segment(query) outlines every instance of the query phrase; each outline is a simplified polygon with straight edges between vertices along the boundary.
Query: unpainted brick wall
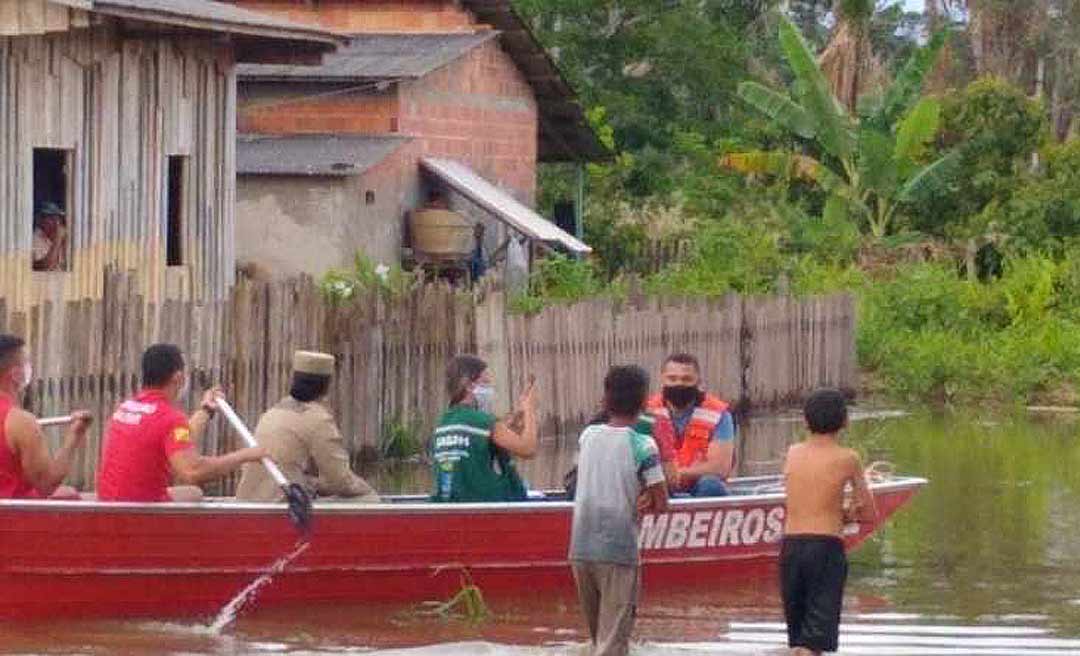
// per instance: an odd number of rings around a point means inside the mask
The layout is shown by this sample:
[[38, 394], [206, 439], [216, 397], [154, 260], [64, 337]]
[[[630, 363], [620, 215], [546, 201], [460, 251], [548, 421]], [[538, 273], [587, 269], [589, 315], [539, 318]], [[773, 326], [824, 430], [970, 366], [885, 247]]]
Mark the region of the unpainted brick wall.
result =
[[538, 130], [537, 106], [532, 90], [507, 54], [492, 40], [452, 64], [422, 79], [403, 85], [400, 100], [400, 127], [402, 132], [418, 138], [424, 155], [455, 159], [469, 164], [480, 174], [510, 190], [522, 201], [530, 204], [535, 198]]
[[330, 133], [353, 134], [385, 134], [398, 132], [399, 94], [393, 88], [385, 92], [358, 91], [346, 94], [320, 97], [316, 94], [305, 98], [284, 90], [280, 101], [276, 102], [261, 98], [249, 105], [241, 98], [239, 107], [238, 130], [242, 133], [277, 134], [323, 134]]

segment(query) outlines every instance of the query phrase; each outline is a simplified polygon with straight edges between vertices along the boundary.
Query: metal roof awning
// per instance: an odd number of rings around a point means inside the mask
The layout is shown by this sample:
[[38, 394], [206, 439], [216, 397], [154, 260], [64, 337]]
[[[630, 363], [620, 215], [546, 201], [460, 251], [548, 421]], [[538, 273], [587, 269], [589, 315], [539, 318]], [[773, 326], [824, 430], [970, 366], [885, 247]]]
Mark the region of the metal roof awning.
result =
[[558, 243], [575, 254], [586, 254], [592, 252], [591, 247], [563, 230], [485, 179], [464, 164], [456, 161], [436, 158], [421, 158], [420, 163], [424, 170], [435, 176], [454, 190], [486, 210], [515, 230], [534, 240]]
[[236, 70], [239, 76], [247, 80], [285, 80], [329, 82], [342, 81], [418, 79], [460, 58], [477, 47], [497, 37], [499, 33], [491, 29], [475, 33], [421, 34], [358, 34], [351, 37], [347, 46], [324, 58], [321, 66], [261, 65], [242, 65]]

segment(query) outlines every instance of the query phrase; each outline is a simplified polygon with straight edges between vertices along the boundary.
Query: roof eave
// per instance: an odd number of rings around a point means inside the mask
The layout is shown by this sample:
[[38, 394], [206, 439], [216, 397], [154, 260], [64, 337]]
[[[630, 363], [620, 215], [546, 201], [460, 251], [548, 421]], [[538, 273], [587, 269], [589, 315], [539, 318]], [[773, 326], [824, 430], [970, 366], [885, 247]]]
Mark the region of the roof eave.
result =
[[347, 43], [348, 39], [346, 35], [309, 27], [299, 24], [293, 26], [255, 25], [243, 22], [207, 18], [151, 9], [143, 9], [110, 5], [107, 0], [96, 0], [93, 4], [92, 13], [116, 18], [160, 25], [168, 25], [192, 30], [306, 44], [322, 52], [332, 51]]
[[[566, 123], [568, 118], [580, 127], [576, 130], [581, 143], [569, 143], [562, 136], [552, 140], [561, 143], [549, 144], [546, 149], [542, 145], [539, 159], [543, 162], [580, 162], [612, 160], [615, 155], [601, 143], [588, 121], [583, 108], [576, 99], [576, 95], [557, 63], [539, 41], [529, 25], [517, 12], [507, 0], [463, 0], [463, 4], [481, 20], [485, 21], [501, 32], [502, 45], [534, 89], [542, 84], [555, 91], [560, 101], [573, 106], [573, 118], [544, 112], [545, 98], [538, 96], [543, 122], [550, 124]], [[529, 71], [538, 67], [542, 72], [538, 74]], [[550, 128], [545, 134], [551, 134]]]

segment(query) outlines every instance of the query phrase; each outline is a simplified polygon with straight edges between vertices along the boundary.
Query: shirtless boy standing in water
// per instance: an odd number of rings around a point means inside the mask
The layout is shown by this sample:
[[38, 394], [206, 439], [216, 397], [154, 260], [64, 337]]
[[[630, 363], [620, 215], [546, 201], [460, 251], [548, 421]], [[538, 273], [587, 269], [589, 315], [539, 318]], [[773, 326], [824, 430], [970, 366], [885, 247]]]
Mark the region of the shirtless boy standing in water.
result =
[[[839, 445], [838, 434], [847, 424], [846, 400], [839, 390], [817, 390], [806, 403], [804, 412], [810, 435], [806, 440], [788, 449], [784, 471], [787, 494], [785, 536], [781, 548], [780, 577], [789, 644], [795, 656], [837, 651], [843, 591], [848, 569], [842, 538], [844, 525], [851, 521], [870, 523], [876, 519], [876, 508], [865, 478], [860, 458], [854, 451]], [[852, 484], [854, 494], [851, 509], [844, 511], [845, 485]]]

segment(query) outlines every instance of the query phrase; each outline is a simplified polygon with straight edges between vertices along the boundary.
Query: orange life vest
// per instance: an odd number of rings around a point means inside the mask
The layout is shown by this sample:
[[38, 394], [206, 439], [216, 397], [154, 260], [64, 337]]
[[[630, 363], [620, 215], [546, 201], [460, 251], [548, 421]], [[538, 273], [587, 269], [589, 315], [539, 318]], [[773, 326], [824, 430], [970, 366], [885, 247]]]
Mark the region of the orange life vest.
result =
[[706, 394], [704, 399], [695, 409], [682, 435], [681, 443], [678, 442], [678, 433], [675, 429], [671, 415], [661, 395], [657, 393], [648, 400], [647, 409], [659, 421], [669, 422], [671, 426], [671, 434], [676, 436], [676, 442], [673, 446], [676, 453], [676, 462], [680, 468], [688, 467], [704, 460], [712, 437], [725, 412], [729, 411], [729, 405], [715, 396]]

